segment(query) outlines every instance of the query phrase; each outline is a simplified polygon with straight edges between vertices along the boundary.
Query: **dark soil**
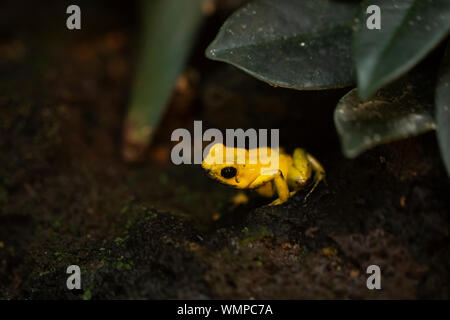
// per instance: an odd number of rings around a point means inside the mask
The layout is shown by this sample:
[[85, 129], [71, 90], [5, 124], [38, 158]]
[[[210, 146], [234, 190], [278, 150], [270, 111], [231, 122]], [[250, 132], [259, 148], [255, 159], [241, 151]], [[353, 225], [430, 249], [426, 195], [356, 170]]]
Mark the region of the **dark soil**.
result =
[[[335, 103], [349, 89], [315, 92], [302, 92], [270, 87], [229, 66], [207, 60], [202, 53], [228, 14], [242, 1], [229, 1], [206, 20], [194, 51], [173, 95], [169, 108], [153, 144], [142, 163], [129, 165], [120, 157], [123, 123], [135, 71], [139, 32], [136, 4], [110, 1], [81, 1], [84, 14], [82, 31], [70, 32], [65, 27], [65, 1], [34, 4], [25, 12], [21, 1], [1, 1], [0, 13], [0, 299], [17, 299], [198, 298], [267, 299], [314, 298], [354, 298], [375, 299], [398, 298], [450, 298], [449, 181], [441, 161], [434, 133], [378, 147], [351, 161], [343, 157], [332, 119]], [[170, 161], [170, 132], [179, 127], [191, 128], [194, 120], [203, 120], [205, 126], [223, 128], [280, 128], [281, 143], [287, 150], [302, 146], [319, 158], [327, 170], [327, 184], [321, 184], [305, 202], [305, 193], [299, 193], [284, 205], [273, 207], [264, 206], [271, 201], [250, 194], [250, 203], [233, 209], [229, 200], [236, 191], [208, 179], [197, 165], [173, 166]], [[66, 268], [74, 263], [82, 269], [82, 290], [69, 291], [66, 287]], [[382, 290], [367, 290], [366, 267], [379, 264], [382, 272]]]

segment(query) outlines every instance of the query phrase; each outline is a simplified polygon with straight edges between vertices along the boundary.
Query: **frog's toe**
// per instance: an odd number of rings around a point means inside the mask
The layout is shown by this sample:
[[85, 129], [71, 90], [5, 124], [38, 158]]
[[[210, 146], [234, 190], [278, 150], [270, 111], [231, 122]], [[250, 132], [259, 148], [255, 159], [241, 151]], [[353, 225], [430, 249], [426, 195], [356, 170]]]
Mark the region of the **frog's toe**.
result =
[[270, 206], [274, 206], [282, 204], [286, 202], [288, 200], [284, 200], [284, 201], [279, 198], [275, 200], [269, 204], [267, 205]]

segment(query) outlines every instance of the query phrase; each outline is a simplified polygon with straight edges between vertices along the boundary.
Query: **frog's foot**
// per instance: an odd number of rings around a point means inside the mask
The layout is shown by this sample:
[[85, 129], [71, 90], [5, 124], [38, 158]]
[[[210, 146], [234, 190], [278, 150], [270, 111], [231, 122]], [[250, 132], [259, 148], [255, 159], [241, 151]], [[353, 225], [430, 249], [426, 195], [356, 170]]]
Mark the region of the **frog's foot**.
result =
[[305, 203], [307, 199], [310, 195], [316, 188], [321, 181], [322, 181], [325, 183], [326, 183], [325, 178], [325, 173], [322, 171], [317, 171], [314, 177], [314, 183], [312, 187], [305, 197], [304, 200]]
[[231, 198], [231, 201], [232, 205], [230, 208], [230, 210], [232, 210], [241, 205], [243, 205], [247, 204], [249, 200], [247, 195], [243, 192], [238, 192], [236, 195]]
[[[283, 204], [283, 203], [287, 202], [288, 199], [284, 200], [282, 200], [279, 198], [275, 200], [268, 205], [269, 206], [273, 206]], [[295, 191], [291, 191], [289, 194], [289, 198], [293, 196], [297, 193], [296, 189]]]
[[288, 200], [282, 200], [279, 198], [275, 200], [269, 204], [267, 205], [270, 206], [274, 206], [282, 204], [286, 202]]
[[305, 202], [310, 195], [316, 188], [321, 181], [324, 181], [326, 184], [325, 179], [326, 175], [323, 167], [319, 162], [318, 160], [308, 153], [307, 158], [312, 167], [313, 170], [315, 174], [314, 175], [313, 185], [309, 192], [307, 194], [304, 199]]

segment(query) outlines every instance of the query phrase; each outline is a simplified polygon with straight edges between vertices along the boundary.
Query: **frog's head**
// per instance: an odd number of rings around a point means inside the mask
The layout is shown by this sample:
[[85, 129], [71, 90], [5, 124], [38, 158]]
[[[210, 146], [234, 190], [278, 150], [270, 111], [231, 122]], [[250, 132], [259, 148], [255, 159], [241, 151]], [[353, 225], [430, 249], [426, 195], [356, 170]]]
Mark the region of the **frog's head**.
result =
[[[219, 143], [212, 146], [209, 150], [207, 155], [202, 162], [202, 166], [207, 172], [210, 177], [230, 186], [241, 189], [247, 188], [259, 175], [259, 167], [248, 163], [248, 151], [244, 149], [234, 148], [228, 148]], [[228, 155], [228, 162], [227, 159], [227, 153]]]

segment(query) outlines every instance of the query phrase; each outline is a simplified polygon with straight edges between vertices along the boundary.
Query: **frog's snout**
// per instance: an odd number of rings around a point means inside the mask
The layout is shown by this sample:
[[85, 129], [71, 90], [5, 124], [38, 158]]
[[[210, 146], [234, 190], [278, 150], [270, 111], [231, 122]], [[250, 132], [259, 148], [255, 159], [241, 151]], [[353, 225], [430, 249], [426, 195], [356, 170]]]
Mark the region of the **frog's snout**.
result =
[[203, 169], [209, 172], [211, 169], [211, 165], [208, 165], [204, 160], [201, 165]]
[[213, 177], [213, 171], [212, 173], [211, 165], [209, 165], [204, 162], [202, 162], [202, 165], [201, 165], [207, 175], [211, 177], [212, 175]]

